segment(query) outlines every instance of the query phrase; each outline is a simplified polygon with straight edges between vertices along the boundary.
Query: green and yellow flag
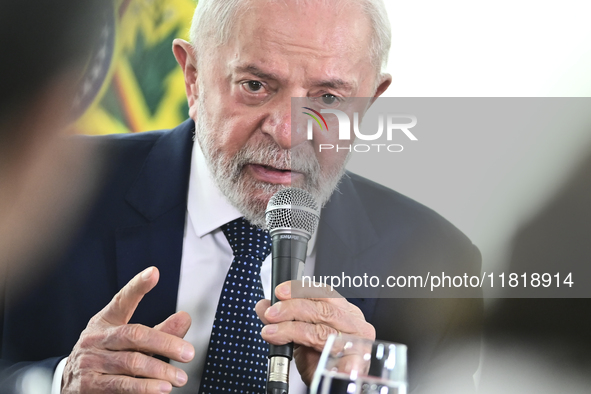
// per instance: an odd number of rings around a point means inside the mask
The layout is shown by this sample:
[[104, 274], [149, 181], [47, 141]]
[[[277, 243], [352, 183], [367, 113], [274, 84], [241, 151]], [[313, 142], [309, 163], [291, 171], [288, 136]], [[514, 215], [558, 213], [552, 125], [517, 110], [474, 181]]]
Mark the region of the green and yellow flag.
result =
[[185, 95], [183, 75], [172, 53], [172, 40], [178, 37], [187, 39], [192, 16], [196, 5], [196, 0], [114, 0], [112, 9], [103, 17], [105, 21], [100, 38], [100, 44], [95, 50], [89, 62], [74, 104], [77, 120], [73, 126], [78, 133], [98, 135], [102, 134], [134, 132], [175, 127], [189, 116]]

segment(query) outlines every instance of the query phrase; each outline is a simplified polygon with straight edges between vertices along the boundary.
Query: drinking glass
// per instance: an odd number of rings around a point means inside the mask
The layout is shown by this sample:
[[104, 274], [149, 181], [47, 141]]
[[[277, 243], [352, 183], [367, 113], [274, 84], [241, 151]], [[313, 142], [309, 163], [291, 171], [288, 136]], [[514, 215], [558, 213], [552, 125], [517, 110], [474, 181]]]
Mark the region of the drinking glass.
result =
[[406, 394], [408, 385], [407, 378], [407, 349], [406, 345], [376, 340], [374, 341], [350, 335], [330, 335], [324, 347], [311, 386], [311, 394]]

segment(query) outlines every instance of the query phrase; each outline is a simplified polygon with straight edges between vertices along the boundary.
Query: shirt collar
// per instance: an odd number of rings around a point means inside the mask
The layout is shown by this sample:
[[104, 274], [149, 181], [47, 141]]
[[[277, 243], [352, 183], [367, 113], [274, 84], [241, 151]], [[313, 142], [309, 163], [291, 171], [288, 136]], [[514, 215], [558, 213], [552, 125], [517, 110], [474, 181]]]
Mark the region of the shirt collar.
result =
[[189, 196], [187, 210], [196, 232], [197, 236], [202, 237], [207, 234], [212, 232], [227, 223], [243, 216], [234, 206], [232, 206], [216, 185], [201, 148], [197, 140], [193, 145], [188, 196]]

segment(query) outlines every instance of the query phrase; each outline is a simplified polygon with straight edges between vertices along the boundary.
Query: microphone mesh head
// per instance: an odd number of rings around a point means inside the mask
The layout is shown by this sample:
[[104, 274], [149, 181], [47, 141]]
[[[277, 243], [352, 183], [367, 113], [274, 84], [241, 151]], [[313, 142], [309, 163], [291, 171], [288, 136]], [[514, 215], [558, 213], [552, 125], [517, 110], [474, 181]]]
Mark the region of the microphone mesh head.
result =
[[280, 190], [272, 196], [268, 203], [266, 211], [266, 218], [267, 228], [270, 232], [275, 229], [284, 228], [304, 231], [311, 236], [317, 228], [320, 214], [318, 204], [310, 193], [302, 189], [291, 187]]

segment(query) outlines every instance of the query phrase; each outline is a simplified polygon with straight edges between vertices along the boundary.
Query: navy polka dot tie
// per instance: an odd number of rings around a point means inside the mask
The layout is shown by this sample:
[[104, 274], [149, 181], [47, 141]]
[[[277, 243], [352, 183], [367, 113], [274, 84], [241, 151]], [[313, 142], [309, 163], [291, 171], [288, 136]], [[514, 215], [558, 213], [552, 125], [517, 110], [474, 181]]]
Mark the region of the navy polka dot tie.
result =
[[221, 227], [232, 248], [234, 257], [221, 293], [210, 340], [207, 356], [201, 380], [199, 394], [213, 394], [222, 392], [243, 393], [265, 393], [267, 369], [268, 345], [261, 337], [260, 332], [263, 326], [255, 311], [255, 304], [264, 297], [260, 276], [261, 264], [271, 251], [271, 241], [267, 231], [254, 227], [242, 217]]

